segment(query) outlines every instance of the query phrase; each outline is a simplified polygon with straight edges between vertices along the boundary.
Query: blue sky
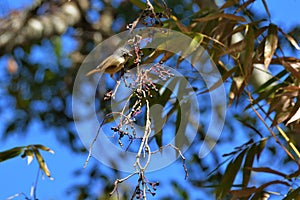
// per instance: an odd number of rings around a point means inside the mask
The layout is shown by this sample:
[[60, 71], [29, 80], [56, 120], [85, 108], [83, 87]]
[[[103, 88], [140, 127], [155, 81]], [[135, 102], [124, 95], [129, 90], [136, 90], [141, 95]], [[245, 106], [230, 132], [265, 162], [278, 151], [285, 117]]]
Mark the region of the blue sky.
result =
[[[44, 134], [40, 134], [42, 128], [39, 123], [33, 123], [30, 129], [27, 137], [21, 137], [16, 134], [12, 135], [7, 141], [1, 141], [0, 150], [1, 151], [17, 146], [32, 144], [43, 144], [51, 148], [55, 151], [54, 155], [44, 152], [42, 152], [55, 180], [51, 181], [46, 177], [40, 178], [37, 190], [37, 195], [39, 199], [47, 200], [54, 199], [74, 199], [73, 195], [68, 197], [64, 193], [71, 183], [74, 183], [74, 177], [71, 172], [83, 166], [86, 156], [82, 155], [80, 156], [71, 152], [68, 148], [63, 146], [57, 142], [55, 136], [56, 132], [52, 130], [43, 130]], [[22, 192], [29, 196], [31, 186], [35, 180], [38, 166], [35, 161], [31, 165], [27, 166], [27, 161], [18, 157], [7, 161], [0, 164], [0, 182], [1, 188], [0, 195], [0, 199], [4, 199], [17, 193]], [[270, 10], [272, 22], [282, 27], [284, 31], [288, 32], [293, 25], [300, 25], [299, 15], [300, 1], [296, 0], [269, 0], [267, 2]], [[31, 3], [31, 0], [0, 0], [0, 17], [8, 14], [9, 10], [22, 9]], [[173, 174], [182, 174], [182, 176], [178, 176], [177, 180], [183, 180], [184, 175], [180, 161], [169, 167], [149, 174], [154, 180], [156, 176], [169, 175], [166, 179], [174, 177]], [[66, 54], [76, 49], [76, 43], [72, 38], [72, 30], [68, 30], [68, 32], [63, 38], [64, 47], [63, 52]], [[38, 61], [48, 56], [41, 53], [41, 49], [49, 46], [46, 40], [42, 45], [33, 47], [33, 52], [30, 58], [33, 62]], [[258, 13], [264, 13], [264, 9], [260, 0], [253, 5], [253, 9]], [[0, 69], [5, 69], [5, 58], [0, 58]], [[67, 59], [58, 61], [63, 62], [66, 67], [69, 67], [71, 63]], [[90, 19], [93, 20], [97, 18], [97, 14], [90, 13]], [[88, 167], [99, 161], [92, 159]], [[78, 177], [77, 182], [85, 182], [83, 178]], [[95, 8], [101, 11], [101, 3]], [[171, 191], [169, 187], [163, 185], [161, 186], [169, 188], [163, 192]], [[0, 123], [0, 131], [4, 127]], [[130, 180], [134, 183], [136, 178]], [[25, 199], [23, 198], [15, 198], [18, 199]], [[167, 173], [171, 171], [173, 173]]]

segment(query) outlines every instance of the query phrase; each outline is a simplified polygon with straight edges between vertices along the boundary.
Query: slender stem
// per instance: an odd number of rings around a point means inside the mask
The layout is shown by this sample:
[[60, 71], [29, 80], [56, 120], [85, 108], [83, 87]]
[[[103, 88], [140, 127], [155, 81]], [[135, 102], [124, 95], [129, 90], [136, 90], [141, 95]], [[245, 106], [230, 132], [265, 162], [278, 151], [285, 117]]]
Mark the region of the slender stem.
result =
[[37, 200], [36, 195], [36, 190], [38, 182], [40, 170], [41, 170], [39, 166], [38, 169], [35, 182], [33, 188], [32, 195], [34, 200]]

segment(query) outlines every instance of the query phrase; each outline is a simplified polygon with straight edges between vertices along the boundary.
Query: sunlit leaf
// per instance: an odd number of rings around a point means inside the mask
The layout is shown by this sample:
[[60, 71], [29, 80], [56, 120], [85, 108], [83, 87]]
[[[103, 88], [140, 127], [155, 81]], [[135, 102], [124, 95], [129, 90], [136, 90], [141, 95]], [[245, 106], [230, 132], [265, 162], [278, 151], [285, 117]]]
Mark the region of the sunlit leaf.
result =
[[42, 156], [38, 150], [39, 149], [33, 148], [33, 150], [37, 159], [40, 169], [44, 172], [46, 176], [47, 176], [51, 179], [52, 179], [51, 175], [46, 163], [45, 162]]
[[180, 30], [181, 31], [184, 33], [188, 33], [189, 32], [189, 28], [183, 25], [180, 21], [181, 20], [178, 20], [176, 16], [172, 15], [169, 17], [176, 22], [175, 23]]
[[268, 30], [268, 34], [265, 42], [264, 53], [264, 63], [266, 68], [268, 68], [268, 67], [271, 62], [271, 61], [276, 49], [277, 49], [278, 41], [278, 29], [276, 25], [272, 24], [270, 24]]
[[22, 157], [23, 158], [27, 157], [27, 163], [28, 165], [32, 163], [30, 162], [32, 162], [34, 157], [34, 153], [31, 148], [26, 148], [26, 149], [23, 154]]
[[299, 81], [300, 79], [300, 72], [291, 65], [290, 63], [283, 60], [281, 60], [282, 65], [289, 71], [291, 72], [293, 76], [295, 76]]
[[279, 80], [284, 76], [288, 74], [289, 73], [285, 70], [282, 70], [282, 71], [275, 75], [269, 80], [256, 89], [255, 92], [260, 93], [265, 92], [269, 87], [270, 86], [275, 83], [277, 83], [275, 82]]
[[298, 50], [300, 50], [300, 47], [296, 41], [293, 37], [286, 33], [280, 28], [278, 30], [287, 38], [294, 47]]
[[293, 115], [288, 121], [286, 124], [287, 125], [299, 119], [300, 119], [300, 108], [299, 106], [297, 110]]
[[52, 154], [54, 154], [54, 151], [51, 149], [43, 145], [38, 144], [34, 144], [36, 145], [32, 145], [39, 149], [46, 151]]

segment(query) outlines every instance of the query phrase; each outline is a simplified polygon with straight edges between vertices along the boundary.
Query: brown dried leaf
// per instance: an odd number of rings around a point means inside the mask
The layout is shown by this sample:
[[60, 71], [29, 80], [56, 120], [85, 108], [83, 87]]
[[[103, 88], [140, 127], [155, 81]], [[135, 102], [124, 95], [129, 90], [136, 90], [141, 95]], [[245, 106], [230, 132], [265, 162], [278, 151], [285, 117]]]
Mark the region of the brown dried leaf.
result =
[[268, 30], [268, 34], [265, 42], [264, 51], [264, 63], [266, 68], [268, 68], [268, 67], [271, 62], [273, 56], [277, 48], [278, 42], [278, 29], [276, 25], [272, 24], [270, 24]]
[[205, 22], [220, 18], [221, 18], [237, 21], [246, 22], [246, 19], [244, 17], [235, 15], [233, 14], [217, 13], [215, 14], [214, 14], [207, 16], [195, 19], [194, 20], [194, 21], [201, 22]]
[[237, 13], [244, 9], [249, 5], [255, 1], [256, 0], [249, 0], [243, 4], [239, 7], [238, 8], [235, 12], [236, 13]]
[[264, 167], [254, 168], [249, 167], [246, 169], [257, 172], [262, 172], [269, 173], [284, 177], [284, 178], [288, 176], [287, 175], [283, 173], [272, 169], [268, 167]]
[[243, 40], [241, 41], [236, 43], [230, 46], [224, 51], [219, 55], [220, 57], [227, 54], [238, 53], [244, 50], [246, 46], [246, 44], [245, 40]]
[[239, 5], [237, 1], [235, 0], [227, 0], [220, 8], [220, 10], [224, 10], [226, 8], [231, 7], [237, 5]]
[[254, 193], [257, 192], [258, 189], [255, 187], [249, 187], [251, 188], [246, 188], [239, 190], [231, 190], [230, 192], [233, 197], [231, 198], [233, 199], [245, 197], [248, 197]]
[[287, 38], [294, 47], [298, 50], [300, 50], [300, 47], [296, 41], [293, 37], [286, 33], [281, 29], [279, 28], [278, 30]]
[[286, 69], [287, 70], [292, 73], [292, 75], [298, 79], [299, 81], [300, 79], [300, 73], [296, 68], [292, 67], [296, 65], [293, 65], [290, 63], [283, 60], [281, 60], [281, 63]]
[[253, 60], [252, 62], [253, 56], [254, 46], [255, 34], [253, 29], [250, 25], [248, 32], [245, 37], [246, 43], [246, 47], [245, 56], [243, 64], [243, 70], [246, 82], [248, 81], [250, 77], [253, 70]]

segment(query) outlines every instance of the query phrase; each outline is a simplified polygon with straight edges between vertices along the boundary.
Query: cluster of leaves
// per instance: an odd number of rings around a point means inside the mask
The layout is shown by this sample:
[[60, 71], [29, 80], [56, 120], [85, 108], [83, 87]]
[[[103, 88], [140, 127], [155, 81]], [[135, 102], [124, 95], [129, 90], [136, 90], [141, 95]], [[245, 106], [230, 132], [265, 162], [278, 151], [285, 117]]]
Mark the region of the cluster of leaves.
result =
[[16, 147], [13, 148], [2, 152], [0, 152], [0, 162], [7, 161], [5, 160], [11, 159], [20, 155], [21, 155], [22, 158], [26, 158], [27, 156], [28, 162], [27, 161], [28, 165], [32, 162], [35, 157], [39, 165], [39, 167], [44, 173], [47, 176], [51, 179], [52, 179], [51, 175], [46, 163], [43, 158], [39, 150], [46, 151], [50, 153], [54, 154], [54, 151], [49, 148], [44, 146], [40, 144], [34, 144], [32, 145]]

